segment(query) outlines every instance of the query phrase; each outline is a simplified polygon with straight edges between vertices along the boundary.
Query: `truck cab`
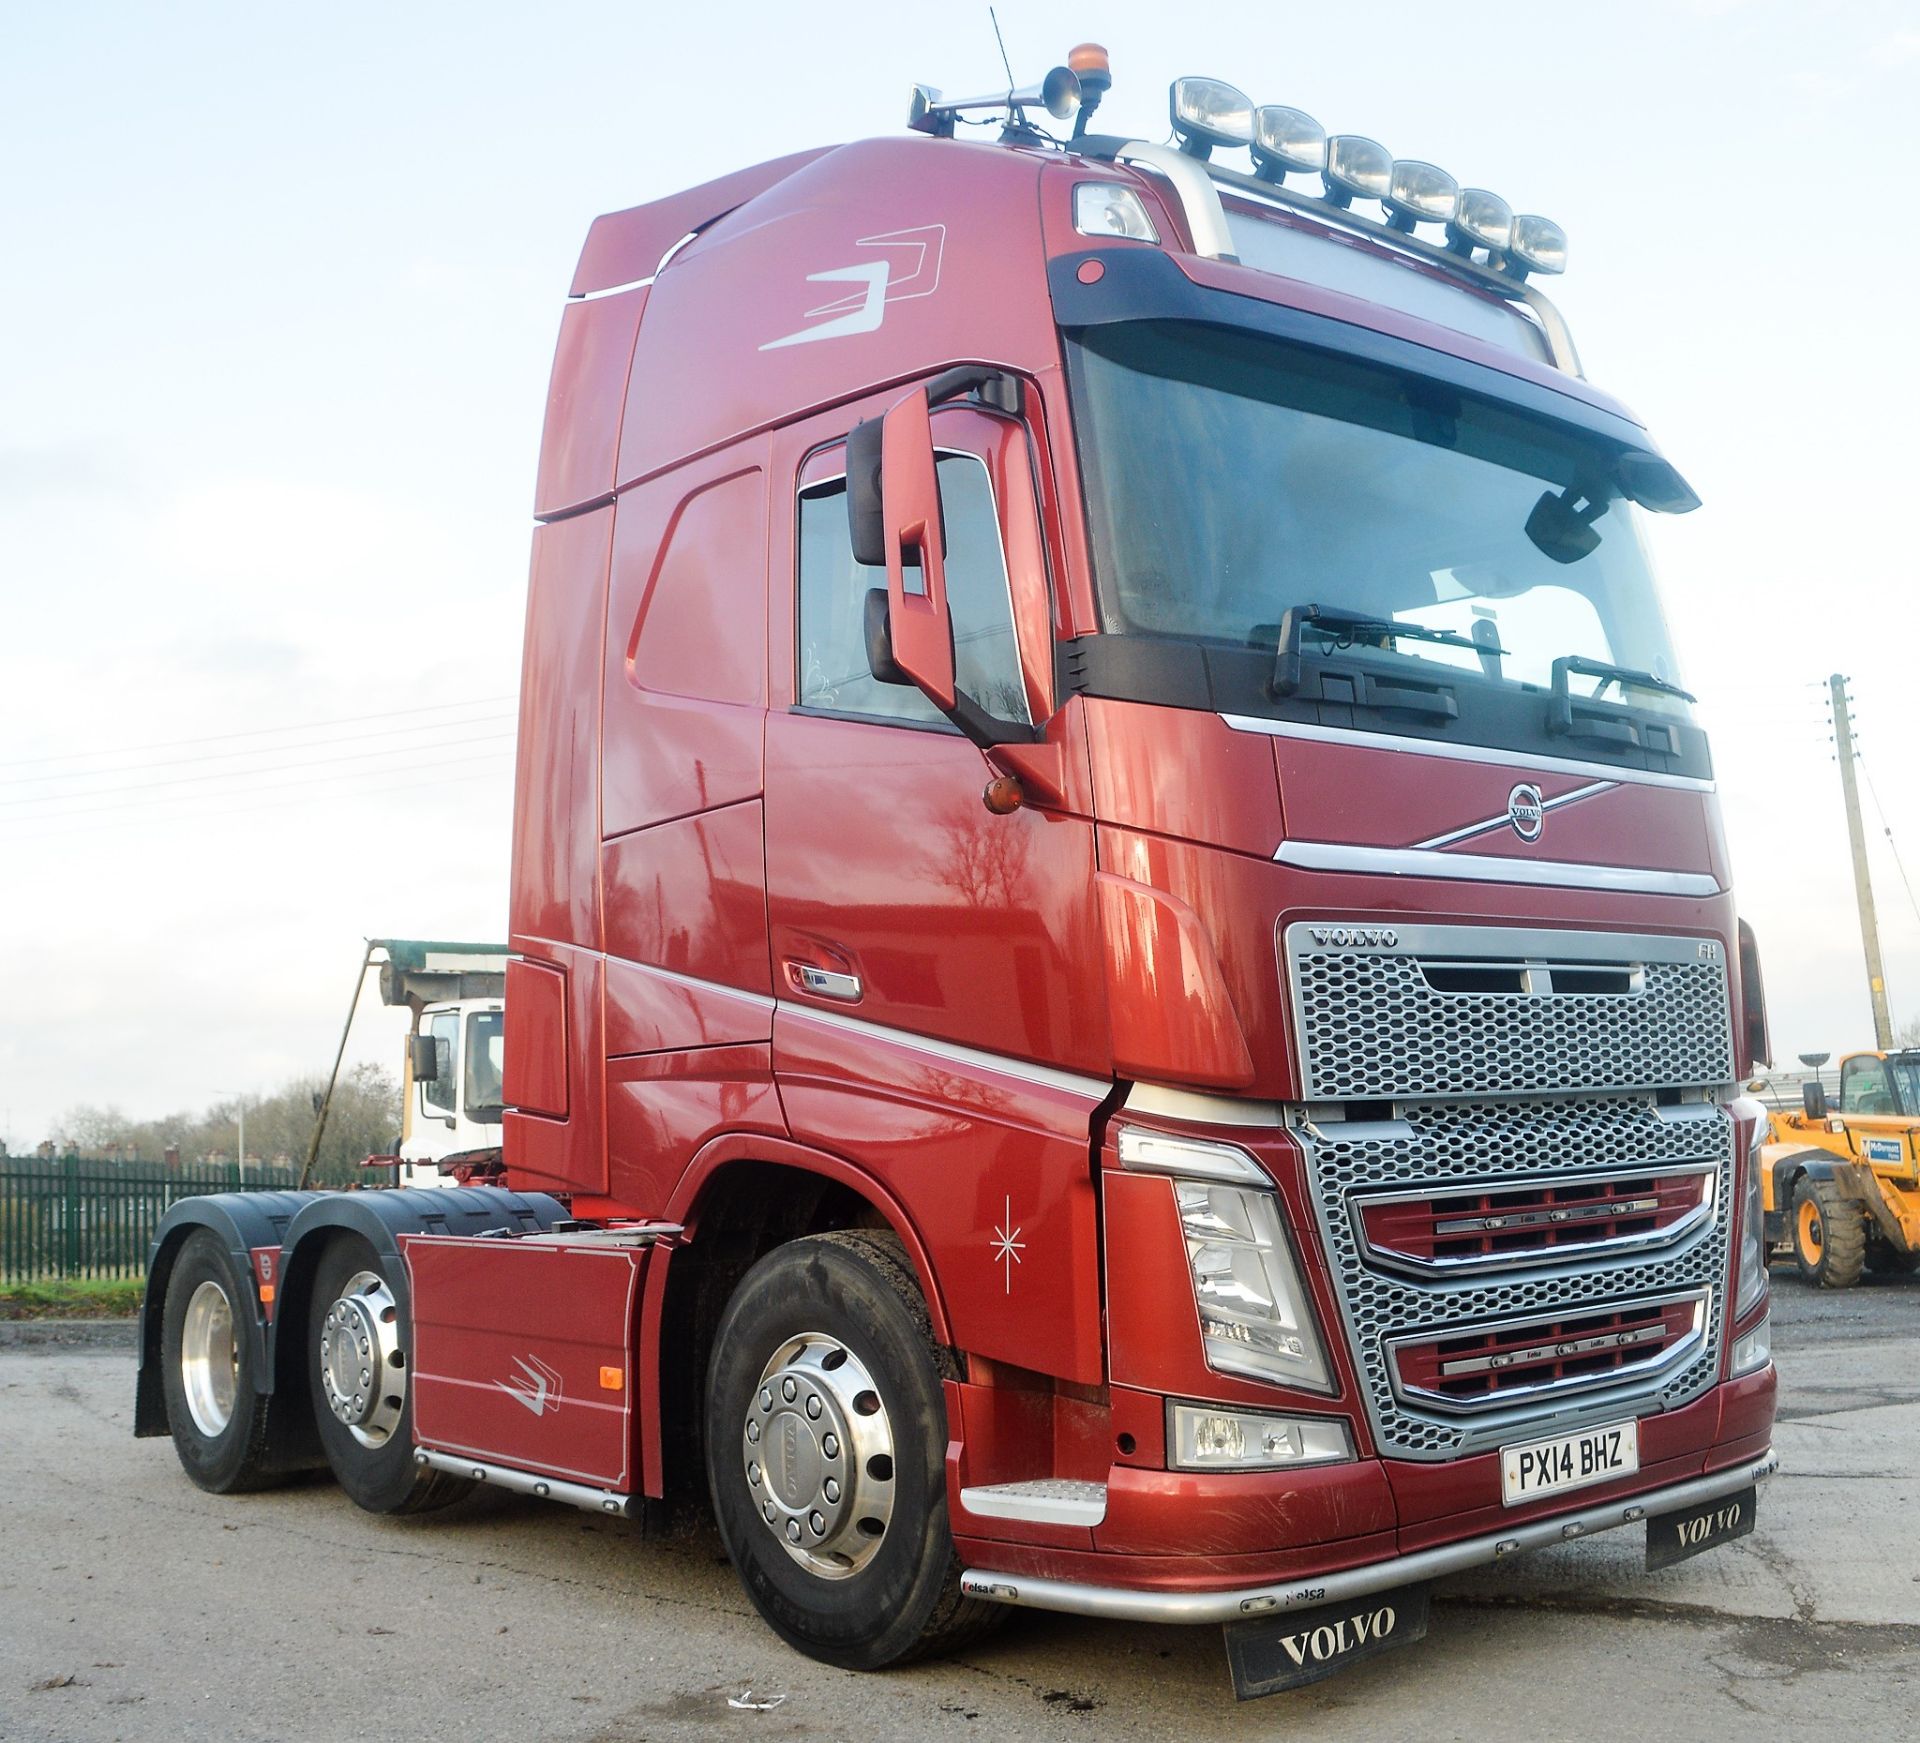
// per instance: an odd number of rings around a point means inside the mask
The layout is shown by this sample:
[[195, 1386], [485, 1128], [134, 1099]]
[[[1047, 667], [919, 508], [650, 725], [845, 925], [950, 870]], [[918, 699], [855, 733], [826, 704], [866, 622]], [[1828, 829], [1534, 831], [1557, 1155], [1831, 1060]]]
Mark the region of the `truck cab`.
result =
[[503, 1110], [504, 1005], [499, 997], [430, 1007], [421, 1013], [418, 1029], [410, 1035], [405, 1108], [399, 1150], [399, 1184], [406, 1186], [438, 1185], [448, 1180], [439, 1163], [457, 1154], [499, 1148]]

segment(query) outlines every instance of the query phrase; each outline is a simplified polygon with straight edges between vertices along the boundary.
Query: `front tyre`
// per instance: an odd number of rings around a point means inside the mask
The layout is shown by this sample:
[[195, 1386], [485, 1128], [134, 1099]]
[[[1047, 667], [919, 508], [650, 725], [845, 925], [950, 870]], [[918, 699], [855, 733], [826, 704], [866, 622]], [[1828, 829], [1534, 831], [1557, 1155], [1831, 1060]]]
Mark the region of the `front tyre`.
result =
[[316, 1269], [308, 1319], [307, 1370], [315, 1420], [326, 1458], [341, 1487], [358, 1506], [375, 1513], [402, 1514], [443, 1506], [469, 1492], [471, 1483], [417, 1466], [413, 1459], [410, 1326], [391, 1272], [395, 1265], [359, 1236], [345, 1233], [333, 1236]]
[[241, 1493], [266, 1487], [275, 1480], [265, 1469], [267, 1399], [258, 1391], [254, 1348], [248, 1325], [253, 1313], [251, 1284], [217, 1234], [202, 1227], [186, 1237], [169, 1275], [162, 1313], [162, 1378], [169, 1428], [182, 1467], [194, 1484], [212, 1493]]
[[1823, 1288], [1848, 1288], [1858, 1283], [1865, 1268], [1866, 1227], [1859, 1207], [1826, 1183], [1803, 1176], [1796, 1182], [1793, 1198], [1793, 1228], [1795, 1260], [1805, 1281]]
[[799, 1651], [843, 1668], [876, 1669], [970, 1641], [1000, 1619], [999, 1608], [962, 1597], [948, 1519], [944, 1464], [947, 1430], [942, 1390], [943, 1356], [932, 1340], [926, 1306], [896, 1236], [850, 1230], [797, 1240], [764, 1257], [742, 1280], [721, 1319], [708, 1376], [705, 1438], [710, 1489], [723, 1541], [751, 1601], [771, 1627]]

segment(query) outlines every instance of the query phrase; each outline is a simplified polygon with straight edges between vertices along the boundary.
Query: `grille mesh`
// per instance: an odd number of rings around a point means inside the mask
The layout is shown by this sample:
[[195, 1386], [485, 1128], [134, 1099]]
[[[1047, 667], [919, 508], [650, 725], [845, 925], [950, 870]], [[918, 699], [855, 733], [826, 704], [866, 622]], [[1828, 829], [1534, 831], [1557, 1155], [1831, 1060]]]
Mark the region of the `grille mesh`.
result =
[[1639, 990], [1629, 993], [1510, 994], [1438, 991], [1428, 983], [1416, 953], [1316, 948], [1302, 928], [1288, 937], [1305, 1095], [1310, 1102], [1452, 1095], [1524, 1095], [1586, 1090], [1702, 1087], [1727, 1083], [1733, 1076], [1726, 972], [1721, 961], [1644, 961]]
[[[1383, 1452], [1422, 1461], [1456, 1457], [1509, 1440], [1515, 1422], [1547, 1412], [1568, 1424], [1632, 1398], [1657, 1399], [1660, 1409], [1686, 1403], [1712, 1385], [1718, 1356], [1733, 1151], [1732, 1116], [1717, 1106], [1682, 1120], [1662, 1118], [1650, 1096], [1589, 1096], [1567, 1101], [1429, 1103], [1396, 1110], [1412, 1135], [1343, 1136], [1338, 1121], [1300, 1133], [1348, 1335]], [[1592, 1269], [1538, 1268], [1526, 1273], [1435, 1284], [1375, 1269], [1362, 1258], [1349, 1196], [1357, 1189], [1422, 1181], [1496, 1181], [1504, 1175], [1591, 1174], [1685, 1159], [1715, 1162], [1721, 1214], [1684, 1245], [1653, 1255], [1631, 1257]], [[1492, 1415], [1469, 1425], [1403, 1403], [1391, 1387], [1385, 1339], [1428, 1330], [1617, 1303], [1704, 1286], [1713, 1289], [1702, 1356], [1679, 1372], [1608, 1393], [1584, 1412], [1578, 1397]]]

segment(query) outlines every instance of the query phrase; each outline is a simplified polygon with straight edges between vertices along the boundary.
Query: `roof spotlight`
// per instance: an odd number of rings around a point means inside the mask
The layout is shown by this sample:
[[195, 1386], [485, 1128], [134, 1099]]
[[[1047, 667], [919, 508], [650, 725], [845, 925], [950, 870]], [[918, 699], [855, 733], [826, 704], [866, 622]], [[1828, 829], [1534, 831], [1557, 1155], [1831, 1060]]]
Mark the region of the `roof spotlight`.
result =
[[1503, 253], [1512, 245], [1513, 213], [1504, 199], [1484, 189], [1466, 188], [1460, 192], [1457, 212], [1447, 225], [1449, 248], [1456, 253], [1469, 254], [1476, 246]]
[[1419, 222], [1447, 223], [1455, 216], [1459, 202], [1459, 187], [1453, 177], [1431, 164], [1416, 160], [1396, 160], [1392, 163], [1386, 202], [1390, 227], [1410, 233]]
[[1253, 114], [1250, 99], [1232, 85], [1211, 78], [1187, 77], [1175, 80], [1170, 88], [1170, 117], [1173, 130], [1185, 153], [1205, 160], [1215, 145], [1232, 148], [1250, 145], [1253, 137]]
[[1508, 257], [1510, 265], [1517, 266], [1522, 277], [1528, 271], [1550, 274], [1563, 274], [1566, 265], [1567, 241], [1563, 229], [1552, 221], [1535, 214], [1524, 214], [1514, 217]]
[[1386, 148], [1373, 140], [1359, 135], [1335, 135], [1328, 139], [1323, 174], [1329, 202], [1344, 208], [1355, 198], [1386, 200], [1390, 190], [1394, 162]]
[[1320, 123], [1301, 109], [1267, 104], [1253, 111], [1252, 153], [1260, 179], [1278, 182], [1289, 172], [1321, 172], [1326, 162], [1326, 134]]

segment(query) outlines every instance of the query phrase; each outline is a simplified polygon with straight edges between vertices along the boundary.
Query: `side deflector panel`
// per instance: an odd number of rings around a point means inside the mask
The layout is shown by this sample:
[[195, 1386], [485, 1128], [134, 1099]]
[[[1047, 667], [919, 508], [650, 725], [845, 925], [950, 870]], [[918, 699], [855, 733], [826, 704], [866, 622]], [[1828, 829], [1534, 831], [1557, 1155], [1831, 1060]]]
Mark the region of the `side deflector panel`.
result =
[[414, 1432], [421, 1447], [627, 1494], [639, 1487], [632, 1328], [648, 1253], [647, 1238], [545, 1236], [505, 1239], [405, 1236], [401, 1242], [412, 1285], [415, 1320]]

